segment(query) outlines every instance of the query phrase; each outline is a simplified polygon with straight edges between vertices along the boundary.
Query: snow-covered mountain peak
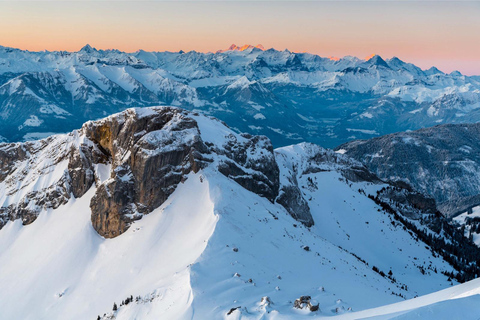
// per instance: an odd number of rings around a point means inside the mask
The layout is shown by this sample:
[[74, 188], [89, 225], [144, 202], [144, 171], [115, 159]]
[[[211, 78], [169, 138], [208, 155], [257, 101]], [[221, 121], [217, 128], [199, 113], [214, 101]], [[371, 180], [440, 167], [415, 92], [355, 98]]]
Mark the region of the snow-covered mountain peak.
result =
[[461, 77], [463, 76], [462, 73], [457, 70], [450, 72], [449, 76], [450, 75], [454, 77]]
[[371, 66], [382, 67], [386, 68], [390, 68], [390, 67], [384, 59], [380, 56], [376, 54], [373, 55], [369, 57], [366, 61], [366, 65]]
[[94, 48], [88, 44], [85, 45], [85, 46], [81, 48], [78, 52], [83, 53], [85, 53], [90, 54], [94, 52], [98, 52], [99, 51], [95, 48]]
[[424, 71], [428, 75], [441, 74], [445, 74], [437, 68], [433, 66], [432, 67]]
[[264, 45], [259, 44], [255, 46], [248, 44], [241, 46], [240, 47], [234, 44], [232, 44], [228, 49], [224, 50], [219, 50], [215, 53], [221, 53], [229, 51], [244, 51], [252, 49], [258, 49], [262, 51], [263, 51], [266, 49], [262, 46]]

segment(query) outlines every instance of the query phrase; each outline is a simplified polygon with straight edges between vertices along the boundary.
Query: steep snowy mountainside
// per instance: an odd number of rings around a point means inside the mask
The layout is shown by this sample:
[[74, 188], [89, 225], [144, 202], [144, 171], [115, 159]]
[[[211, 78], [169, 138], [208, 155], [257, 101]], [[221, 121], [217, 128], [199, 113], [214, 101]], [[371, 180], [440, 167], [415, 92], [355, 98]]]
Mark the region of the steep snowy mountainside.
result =
[[[438, 256], [434, 256], [424, 243], [416, 241], [409, 233], [399, 226], [393, 227], [388, 215], [377, 211], [379, 207], [372, 201], [356, 190], [360, 187], [378, 189], [374, 184], [356, 183], [351, 187], [342, 180], [341, 172], [331, 171], [305, 175], [301, 182], [307, 182], [309, 177], [318, 184], [318, 193], [312, 194], [313, 199], [308, 199], [315, 225], [309, 229], [293, 220], [283, 209], [257, 196], [252, 197], [243, 189], [236, 188], [224, 177], [219, 176], [217, 191], [219, 195], [216, 207], [219, 217], [215, 231], [199, 261], [192, 268], [193, 307], [197, 315], [209, 319], [224, 316], [233, 308], [237, 308], [225, 319], [257, 319], [261, 317], [268, 319], [296, 319], [306, 316], [326, 317], [361, 309], [390, 301], [398, 301], [450, 286], [445, 276], [440, 272], [451, 268]], [[314, 314], [293, 308], [294, 300], [306, 295], [318, 302], [320, 311]], [[126, 319], [133, 314], [134, 307], [126, 306], [117, 319]], [[423, 276], [418, 266], [430, 267]], [[286, 174], [288, 170], [280, 166], [281, 174]], [[261, 300], [265, 295], [269, 298], [267, 302]], [[392, 269], [392, 276], [385, 275]]]
[[[372, 270], [372, 264], [377, 265], [385, 248], [380, 242], [369, 250], [378, 254], [377, 260], [368, 265], [346, 251], [333, 244], [314, 230], [309, 230], [291, 218], [283, 208], [245, 189], [217, 172], [210, 166], [196, 174], [192, 172], [187, 178], [162, 205], [140, 220], [135, 221], [125, 233], [113, 239], [105, 239], [99, 236], [91, 226], [89, 203], [95, 192], [94, 187], [79, 199], [71, 198], [67, 204], [56, 209], [43, 211], [35, 222], [23, 227], [20, 221], [10, 221], [0, 232], [0, 282], [2, 286], [1, 312], [0, 319], [60, 319], [68, 314], [70, 319], [83, 319], [106, 315], [103, 319], [206, 319], [266, 317], [286, 319], [314, 316], [326, 316], [378, 306], [404, 300], [391, 291], [409, 297], [451, 286], [444, 275], [432, 273], [423, 276], [413, 263], [431, 265], [439, 270], [451, 270], [450, 266], [419, 244], [407, 232], [390, 230], [385, 222], [385, 233], [400, 237], [398, 254], [407, 260], [386, 260], [385, 264], [393, 270], [398, 285]], [[293, 301], [303, 295], [309, 295], [320, 303], [320, 312], [293, 309]], [[358, 194], [343, 183], [335, 179], [337, 188], [344, 185], [349, 193], [344, 197], [334, 199], [332, 204], [353, 200]], [[383, 224], [374, 217], [384, 215], [377, 212], [374, 204], [366, 204], [365, 210], [372, 210], [368, 218], [372, 225]], [[415, 281], [403, 283], [402, 273], [416, 274]], [[231, 316], [227, 317], [229, 310], [241, 306]], [[132, 302], [121, 304], [130, 296], [134, 297]], [[269, 296], [268, 302], [260, 303], [263, 296]], [[332, 180], [326, 180], [326, 187], [332, 187]], [[23, 275], [20, 284], [16, 275]], [[111, 311], [115, 302], [118, 311]], [[346, 229], [358, 228], [347, 224]], [[418, 276], [423, 279], [417, 286]]]
[[480, 203], [480, 186], [478, 182], [480, 178], [480, 160], [479, 156], [480, 146], [480, 124], [457, 124], [455, 125], [442, 125], [411, 132], [396, 133], [368, 140], [353, 141], [342, 145], [337, 148], [349, 156], [360, 161], [382, 179], [394, 181], [405, 181], [424, 194], [428, 194], [435, 198], [441, 212], [448, 216], [463, 212]]
[[[352, 139], [367, 138], [399, 131], [412, 130], [441, 123], [480, 122], [480, 82], [477, 77], [470, 77], [455, 73], [446, 74], [434, 68], [425, 71], [396, 57], [385, 60], [376, 55], [367, 60], [350, 57], [330, 59], [307, 53], [297, 53], [247, 45], [213, 53], [187, 52], [142, 52], [127, 53], [116, 50], [98, 50], [87, 45], [78, 52], [32, 52], [0, 46], [0, 135], [11, 141], [29, 140], [48, 135], [53, 132], [62, 133], [78, 128], [86, 121], [100, 118], [127, 108], [157, 105], [175, 105], [191, 110], [201, 111], [225, 121], [238, 132], [267, 135], [277, 147], [307, 140], [330, 148]], [[291, 121], [278, 121], [287, 118]]]
[[80, 130], [38, 141], [0, 145], [0, 186], [2, 191], [0, 245], [0, 319], [59, 319], [68, 314], [70, 319], [102, 318], [107, 319], [252, 319], [296, 319], [302, 317], [328, 317], [376, 307], [436, 291], [473, 277], [478, 271], [474, 258], [480, 256], [480, 250], [460, 234], [451, 230], [443, 217], [432, 212], [431, 201], [405, 186], [391, 185], [380, 180], [358, 161], [315, 145], [304, 143], [274, 150], [267, 137], [237, 134], [218, 120], [174, 107], [129, 109], [101, 120], [85, 123]]
[[[414, 190], [408, 184], [396, 182], [387, 183], [380, 180], [364, 166], [359, 162], [344, 155], [310, 144], [300, 144], [282, 148], [276, 150], [277, 158], [281, 172], [281, 180], [280, 195], [276, 200], [288, 210], [294, 200], [303, 206], [297, 205], [297, 212], [303, 212], [304, 207], [311, 211], [315, 208], [329, 208], [330, 199], [338, 197], [345, 214], [339, 213], [336, 206], [332, 206], [330, 213], [322, 211], [322, 217], [326, 217], [321, 224], [315, 224], [313, 228], [321, 228], [321, 234], [328, 234], [338, 227], [350, 224], [355, 215], [360, 215], [364, 218], [364, 210], [357, 211], [352, 203], [345, 210], [346, 202], [341, 203], [342, 197], [346, 193], [333, 188], [319, 191], [317, 177], [308, 175], [324, 172], [323, 179], [329, 174], [333, 185], [336, 178], [344, 182], [364, 197], [368, 198], [367, 203], [372, 201], [380, 207], [384, 213], [388, 213], [388, 218], [381, 223], [390, 220], [392, 227], [400, 227], [428, 245], [431, 251], [441, 256], [460, 272], [449, 275], [460, 281], [464, 281], [475, 278], [480, 274], [480, 270], [476, 266], [480, 257], [478, 249], [472, 239], [464, 236], [464, 232], [450, 225], [448, 220], [439, 213], [434, 200]], [[335, 243], [348, 248], [351, 244], [351, 235], [357, 231], [348, 231], [332, 234], [332, 238], [342, 242]], [[368, 227], [364, 232], [360, 232], [358, 241], [365, 242], [365, 234], [370, 232], [369, 220], [364, 220]], [[286, 203], [277, 200], [287, 191], [292, 194]], [[345, 223], [341, 223], [342, 216], [346, 219]], [[354, 214], [347, 214], [353, 208]], [[313, 214], [312, 221], [318, 221]], [[290, 191], [291, 187], [298, 192]], [[356, 188], [354, 183], [358, 183]], [[396, 244], [396, 240], [391, 243]]]
[[24, 227], [19, 220], [9, 222], [0, 232], [0, 281], [2, 292], [0, 319], [63, 319], [67, 314], [69, 319], [93, 319], [111, 309], [114, 302], [118, 302], [133, 294], [155, 299], [155, 303], [143, 305], [146, 316], [139, 319], [172, 319], [191, 318], [193, 312], [190, 307], [192, 300], [189, 268], [205, 249], [206, 242], [214, 230], [218, 216], [214, 211], [214, 204], [210, 198], [207, 181], [200, 182], [199, 176], [191, 174], [186, 183], [179, 186], [175, 196], [143, 219], [135, 222], [134, 226], [121, 236], [114, 239], [105, 239], [99, 236], [92, 227], [89, 204], [95, 192], [94, 186], [80, 199], [72, 198], [62, 207], [42, 211], [35, 223]]

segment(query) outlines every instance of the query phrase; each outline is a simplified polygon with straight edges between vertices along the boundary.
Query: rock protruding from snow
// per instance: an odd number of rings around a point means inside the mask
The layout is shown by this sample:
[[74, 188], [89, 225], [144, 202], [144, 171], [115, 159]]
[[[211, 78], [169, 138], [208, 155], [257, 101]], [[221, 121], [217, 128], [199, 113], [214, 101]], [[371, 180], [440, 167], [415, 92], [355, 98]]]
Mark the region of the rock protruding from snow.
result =
[[311, 296], [301, 296], [300, 298], [296, 299], [294, 303], [294, 307], [298, 309], [307, 309], [313, 312], [318, 311], [319, 309], [319, 305], [316, 301], [311, 299]]
[[53, 136], [43, 140], [32, 142], [0, 145], [0, 229], [10, 220], [21, 219], [25, 225], [33, 222], [41, 210], [49, 208], [56, 208], [68, 202], [72, 195], [79, 198], [90, 188], [94, 181], [94, 175], [92, 169], [92, 162], [99, 163], [103, 160], [102, 154], [95, 146], [79, 137], [77, 132], [66, 135]]
[[114, 237], [124, 232], [132, 221], [140, 218], [162, 204], [190, 171], [196, 172], [207, 164], [200, 155], [207, 152], [207, 148], [203, 143], [195, 120], [189, 117], [187, 113], [175, 108], [148, 109], [143, 112], [133, 109], [97, 122], [87, 122], [82, 129], [86, 136], [102, 149], [112, 164], [111, 177], [97, 187], [97, 191], [91, 202], [92, 218], [93, 227], [103, 236], [108, 237]]
[[[132, 109], [97, 122], [88, 122], [82, 129], [86, 136], [102, 149], [112, 164], [111, 177], [99, 186], [91, 204], [93, 226], [104, 237], [114, 237], [124, 232], [131, 222], [152, 211], [163, 203], [190, 171], [197, 172], [212, 162], [221, 173], [235, 181], [247, 189], [267, 198], [272, 202], [278, 192], [278, 170], [273, 153], [273, 148], [269, 140], [265, 137], [235, 134], [216, 119], [211, 119], [176, 108], [163, 107], [146, 109]], [[213, 133], [217, 136], [213, 140], [209, 134], [214, 127], [221, 127]]]

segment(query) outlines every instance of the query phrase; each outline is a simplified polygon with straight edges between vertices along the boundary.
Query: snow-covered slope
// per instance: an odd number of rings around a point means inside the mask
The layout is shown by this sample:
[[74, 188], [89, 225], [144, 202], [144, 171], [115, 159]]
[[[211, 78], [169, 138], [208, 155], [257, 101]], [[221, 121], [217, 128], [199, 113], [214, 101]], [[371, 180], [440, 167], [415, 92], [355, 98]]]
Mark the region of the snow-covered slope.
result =
[[[97, 50], [88, 45], [77, 52], [32, 52], [0, 46], [0, 135], [11, 141], [28, 140], [56, 132], [68, 132], [79, 127], [85, 121], [99, 118], [132, 107], [159, 105], [175, 105], [192, 110], [199, 110], [224, 120], [238, 131], [268, 135], [277, 147], [308, 140], [330, 148], [354, 138], [368, 138], [373, 136], [438, 124], [480, 121], [480, 83], [477, 77], [468, 77], [456, 72], [446, 74], [434, 68], [424, 70], [395, 58], [385, 60], [378, 56], [371, 57], [368, 61], [352, 57], [326, 58], [311, 54], [265, 49], [261, 46], [235, 46], [215, 53], [183, 52], [142, 52], [127, 53], [116, 50]], [[288, 122], [278, 120], [289, 118]]]
[[118, 303], [133, 294], [155, 298], [155, 303], [145, 305], [141, 311], [149, 315], [149, 319], [191, 317], [192, 297], [189, 266], [201, 255], [218, 219], [209, 195], [208, 182], [202, 184], [197, 177], [180, 187], [175, 197], [134, 225], [123, 235], [114, 239], [104, 239], [96, 233], [91, 224], [89, 203], [94, 193], [93, 188], [80, 199], [72, 199], [59, 209], [43, 211], [33, 225], [25, 226], [18, 220], [5, 226], [0, 233], [1, 260], [0, 285], [5, 294], [0, 301], [1, 319], [61, 319], [65, 317], [72, 319], [95, 319], [97, 315], [112, 308], [114, 301]]
[[[0, 231], [0, 319], [96, 319], [240, 319], [296, 319], [304, 317], [328, 317], [381, 306], [446, 288], [457, 282], [448, 277], [474, 271], [458, 264], [471, 258], [459, 251], [455, 257], [449, 247], [436, 247], [441, 241], [460, 246], [468, 245], [443, 227], [435, 230], [434, 223], [443, 224], [443, 218], [432, 213], [429, 200], [406, 189], [385, 184], [358, 162], [347, 157], [311, 144], [301, 144], [274, 150], [268, 138], [236, 133], [217, 120], [171, 107], [131, 109], [99, 121], [86, 123], [81, 130], [37, 142], [0, 145], [1, 186], [6, 189], [16, 185], [24, 191], [19, 196], [9, 192], [2, 198], [3, 226]], [[62, 201], [52, 201], [61, 195]]]
[[480, 301], [480, 280], [476, 279], [464, 284], [460, 285], [414, 299], [394, 304], [372, 309], [335, 317], [335, 319], [416, 319], [461, 320], [476, 320], [480, 315], [478, 308], [478, 304]]

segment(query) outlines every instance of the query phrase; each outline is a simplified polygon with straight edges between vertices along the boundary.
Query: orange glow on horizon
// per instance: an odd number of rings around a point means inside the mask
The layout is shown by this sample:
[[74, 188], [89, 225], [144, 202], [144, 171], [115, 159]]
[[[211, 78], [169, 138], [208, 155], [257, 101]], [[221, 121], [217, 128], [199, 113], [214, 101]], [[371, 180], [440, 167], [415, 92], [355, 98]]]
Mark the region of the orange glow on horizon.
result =
[[334, 56], [330, 56], [327, 58], [333, 61], [338, 61], [341, 59], [338, 57]]
[[375, 54], [371, 54], [364, 58], [364, 60], [368, 61], [369, 60], [378, 54], [373, 53]]
[[263, 51], [265, 50], [263, 46], [264, 45], [258, 44], [257, 46], [253, 46], [248, 44], [243, 45], [242, 47], [238, 47], [237, 45], [233, 44], [227, 49], [225, 50], [218, 50], [215, 52], [220, 53], [228, 51], [244, 51], [248, 49], [252, 49], [255, 48], [259, 49]]
[[[465, 74], [480, 74], [480, 41], [473, 41], [480, 32], [480, 3], [470, 2], [405, 2], [397, 1], [379, 2], [291, 1], [214, 1], [210, 2], [196, 1], [114, 1], [0, 1], [0, 45], [32, 51], [79, 51], [87, 42], [98, 49], [116, 49], [127, 52], [146, 51], [181, 51], [214, 52], [233, 43], [263, 43], [266, 48], [287, 49], [293, 52], [306, 52], [332, 58], [347, 56], [364, 57], [372, 51], [385, 58], [396, 56], [425, 69], [435, 66], [446, 73], [457, 69]], [[249, 45], [242, 45], [232, 50], [248, 50]], [[243, 19], [232, 19], [232, 13], [239, 17], [248, 17], [248, 22]], [[264, 50], [264, 46], [256, 45], [258, 49]]]

